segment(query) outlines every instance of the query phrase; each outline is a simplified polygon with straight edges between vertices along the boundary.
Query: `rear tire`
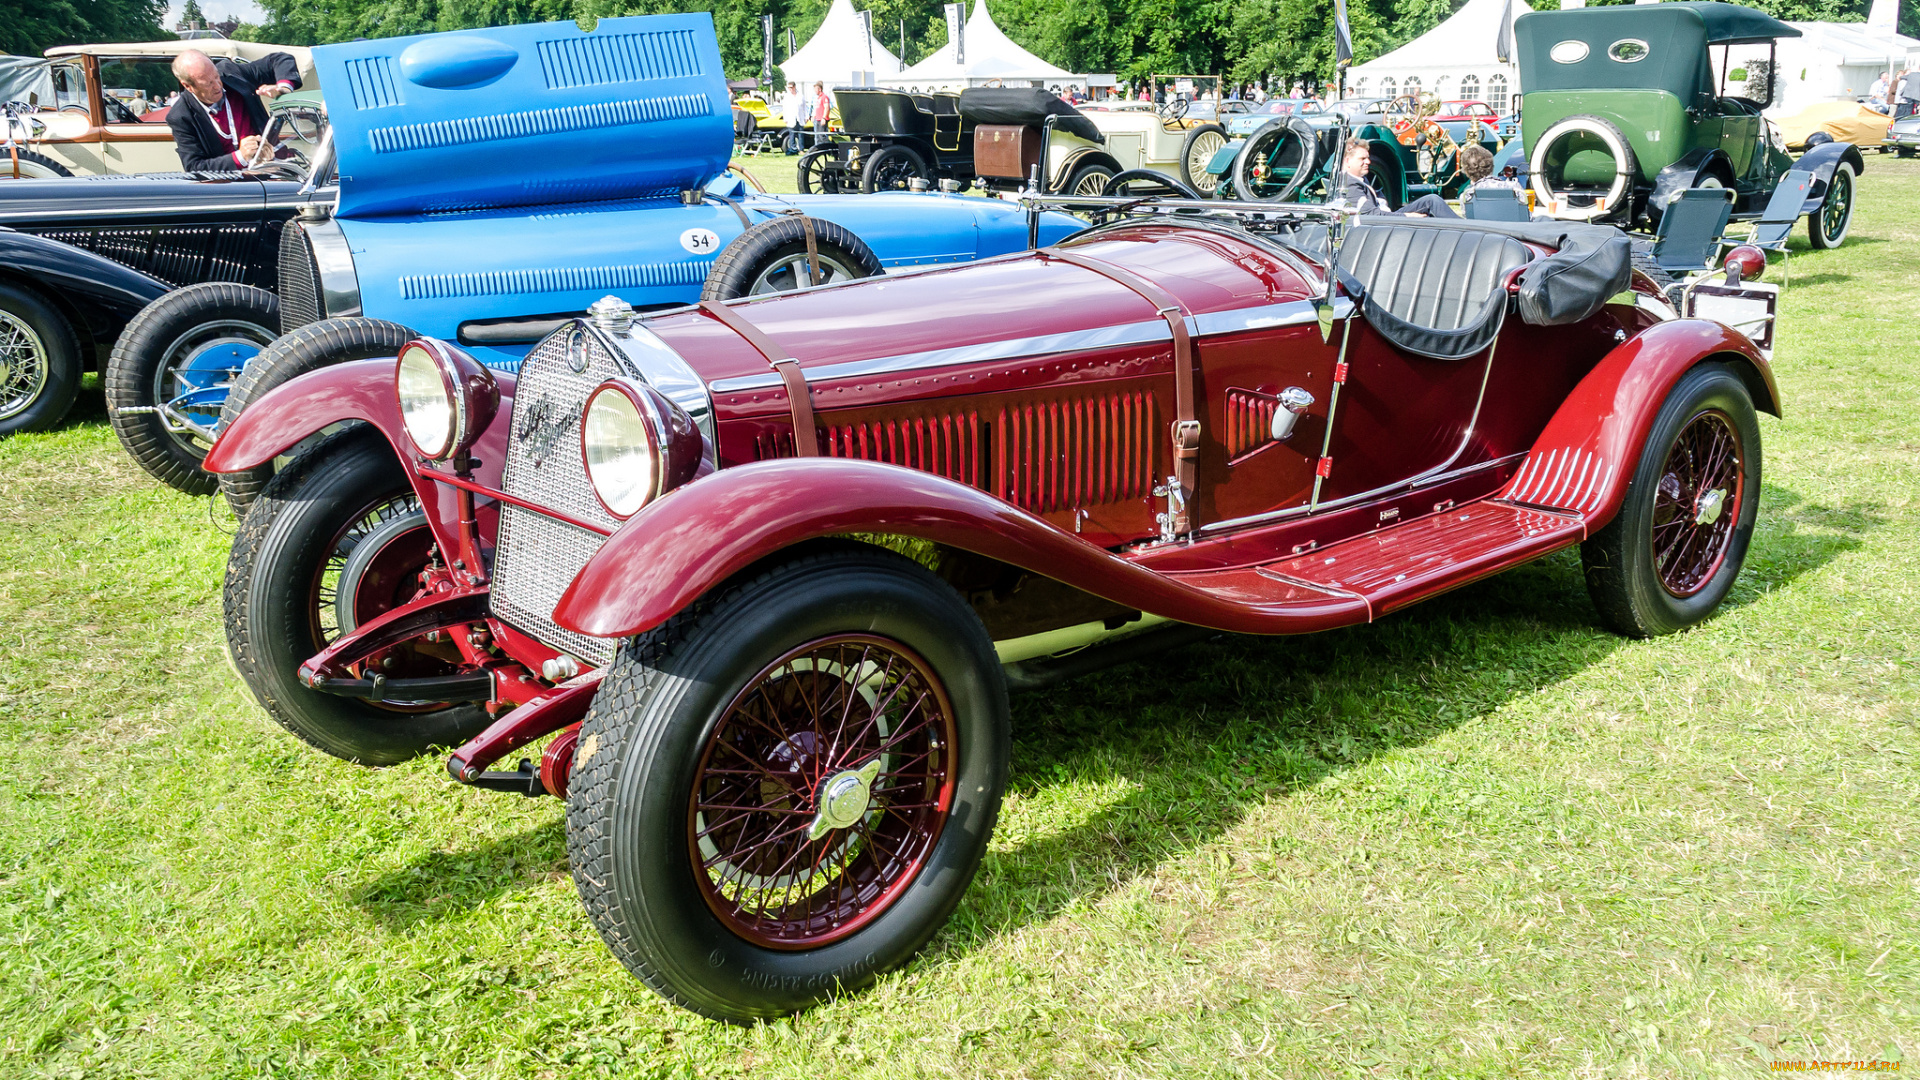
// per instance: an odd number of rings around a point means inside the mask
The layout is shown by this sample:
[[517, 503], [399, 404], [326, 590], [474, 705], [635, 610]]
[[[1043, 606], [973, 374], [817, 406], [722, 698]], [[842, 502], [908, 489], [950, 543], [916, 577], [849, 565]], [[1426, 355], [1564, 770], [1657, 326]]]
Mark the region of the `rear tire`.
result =
[[[218, 478], [200, 468], [207, 448], [191, 435], [172, 432], [157, 413], [124, 413], [124, 409], [156, 407], [191, 388], [181, 383], [181, 372], [205, 349], [222, 349], [243, 365], [278, 336], [279, 299], [267, 290], [225, 282], [207, 282], [187, 286], [167, 293], [147, 306], [124, 328], [115, 345], [105, 373], [105, 394], [112, 426], [128, 454], [157, 480], [190, 495], [209, 495], [219, 488]], [[218, 420], [222, 410], [215, 408], [196, 417], [209, 423]], [[245, 367], [234, 367], [225, 381], [235, 383]]]
[[1836, 248], [1843, 242], [1849, 230], [1853, 208], [1856, 175], [1850, 162], [1840, 161], [1836, 166], [1826, 197], [1818, 210], [1807, 218], [1809, 237], [1812, 247], [1822, 250]]
[[49, 429], [64, 419], [77, 397], [82, 373], [79, 344], [73, 329], [63, 314], [33, 291], [0, 283], [0, 436]]
[[[428, 709], [385, 706], [319, 692], [300, 683], [297, 668], [355, 623], [410, 599], [425, 559], [405, 556], [433, 549], [417, 499], [392, 448], [371, 428], [338, 433], [301, 457], [269, 483], [245, 515], [231, 550], [222, 594], [231, 659], [254, 697], [273, 719], [306, 742], [331, 755], [365, 765], [395, 765], [437, 746], [456, 746], [484, 729], [492, 720], [478, 704], [460, 704]], [[405, 566], [369, 571], [368, 542], [401, 555]], [[359, 585], [352, 608], [341, 608], [327, 588], [341, 588], [357, 568]], [[437, 661], [413, 653], [406, 662], [432, 667]]]
[[[35, 152], [23, 150], [18, 152], [19, 168], [19, 179], [72, 177], [73, 173], [58, 161]], [[14, 165], [11, 154], [0, 149], [0, 179], [14, 179]]]
[[841, 194], [841, 173], [828, 171], [826, 165], [837, 153], [837, 148], [830, 145], [808, 150], [801, 155], [796, 166], [797, 187], [800, 194]]
[[[805, 224], [798, 216], [783, 215], [754, 225], [728, 244], [715, 260], [703, 286], [701, 300], [722, 300], [790, 291], [811, 286], [811, 274], [808, 269]], [[880, 260], [858, 236], [838, 223], [811, 217], [823, 285], [884, 274]]]
[[1062, 192], [1070, 196], [1098, 196], [1104, 193], [1107, 183], [1116, 175], [1116, 171], [1107, 165], [1096, 163], [1089, 163], [1079, 167], [1072, 172]]
[[1760, 431], [1751, 397], [1744, 381], [1724, 363], [1706, 363], [1691, 369], [1670, 391], [1650, 430], [1620, 510], [1608, 524], [1582, 544], [1581, 555], [1589, 591], [1604, 623], [1623, 636], [1642, 638], [1677, 632], [1707, 619], [1723, 601], [1741, 570], [1755, 524], [1762, 476]]
[[[419, 335], [408, 328], [392, 322], [356, 317], [340, 317], [307, 324], [279, 338], [246, 365], [234, 383], [222, 411], [222, 426], [231, 425], [246, 407], [274, 388], [310, 371], [351, 361], [397, 355], [400, 348]], [[244, 516], [248, 506], [274, 474], [274, 465], [268, 464], [246, 471], [221, 475], [218, 479], [220, 489], [235, 512]]]
[[901, 145], [889, 145], [881, 148], [868, 158], [861, 170], [861, 192], [868, 194], [885, 191], [909, 191], [911, 179], [931, 180], [931, 173], [925, 161], [911, 148]]
[[1222, 177], [1207, 171], [1206, 167], [1216, 152], [1228, 142], [1224, 128], [1218, 124], [1200, 124], [1189, 131], [1183, 140], [1180, 161], [1180, 176], [1186, 185], [1203, 196], [1211, 197], [1219, 187]]
[[[710, 1017], [739, 1023], [788, 1014], [865, 985], [911, 958], [951, 916], [977, 869], [996, 818], [1008, 766], [1008, 703], [1000, 668], [983, 625], [954, 590], [911, 561], [865, 545], [828, 541], [718, 590], [665, 624], [624, 644], [580, 729], [567, 804], [569, 862], [586, 911], [617, 960], [664, 998]], [[872, 767], [846, 806], [823, 797]], [[771, 778], [763, 784], [738, 782], [742, 762]], [[822, 738], [812, 718], [824, 715], [835, 734]], [[813, 826], [782, 834], [789, 817]], [[811, 859], [805, 878], [784, 869]]]

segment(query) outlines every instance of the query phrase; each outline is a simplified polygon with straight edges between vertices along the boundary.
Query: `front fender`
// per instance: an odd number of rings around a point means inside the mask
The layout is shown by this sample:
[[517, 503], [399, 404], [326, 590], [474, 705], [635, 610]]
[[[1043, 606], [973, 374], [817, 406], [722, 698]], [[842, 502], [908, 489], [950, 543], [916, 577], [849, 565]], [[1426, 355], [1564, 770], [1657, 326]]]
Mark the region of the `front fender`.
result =
[[1668, 393], [1687, 371], [1707, 360], [1727, 361], [1744, 377], [1758, 409], [1780, 416], [1780, 395], [1769, 364], [1746, 337], [1719, 323], [1696, 318], [1659, 323], [1614, 349], [1578, 384], [1540, 434], [1523, 465], [1499, 497], [1521, 503], [1570, 511], [1587, 517], [1591, 534], [1618, 512], [1651, 426]]
[[1365, 620], [1363, 601], [1331, 596], [1322, 608], [1292, 603], [1283, 613], [1262, 603], [1234, 601], [1179, 583], [1085, 541], [980, 490], [929, 473], [858, 459], [776, 459], [726, 469], [690, 484], [637, 514], [607, 540], [561, 597], [552, 617], [560, 626], [593, 636], [622, 637], [652, 629], [758, 559], [810, 538], [849, 533], [883, 533], [921, 538], [979, 554], [1055, 579], [1121, 605], [1184, 622], [1246, 634], [1307, 632]]
[[0, 227], [0, 266], [80, 303], [107, 306], [130, 316], [171, 289], [166, 283], [107, 258], [54, 239]]
[[205, 458], [202, 468], [211, 473], [231, 473], [252, 469], [269, 462], [304, 439], [333, 424], [356, 420], [371, 423], [397, 445], [403, 434], [394, 387], [395, 358], [378, 358], [338, 364], [305, 374], [269, 391], [226, 426]]

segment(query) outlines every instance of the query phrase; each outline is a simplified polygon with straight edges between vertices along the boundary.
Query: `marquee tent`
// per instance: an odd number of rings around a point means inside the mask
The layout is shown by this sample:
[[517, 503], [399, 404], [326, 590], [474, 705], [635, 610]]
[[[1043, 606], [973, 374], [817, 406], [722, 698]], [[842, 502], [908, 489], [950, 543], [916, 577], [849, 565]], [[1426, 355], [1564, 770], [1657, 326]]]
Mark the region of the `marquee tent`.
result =
[[[976, 0], [959, 41], [949, 40], [931, 55], [894, 78], [899, 84], [924, 89], [958, 89], [995, 83], [1012, 86], [1026, 85], [1064, 88], [1069, 85], [1086, 88], [1085, 75], [1076, 75], [1041, 59], [1008, 38], [990, 17], [984, 0]], [[962, 55], [956, 60], [956, 43], [962, 48]]]
[[[1864, 98], [1878, 75], [1886, 73], [1890, 64], [1897, 72], [1904, 64], [1920, 59], [1920, 40], [1863, 23], [1789, 22], [1804, 35], [1797, 39], [1781, 39], [1778, 44], [1778, 72], [1774, 100], [1766, 112], [1771, 116], [1794, 114], [1818, 102]], [[1729, 62], [1736, 70], [1767, 60], [1767, 46], [1734, 46]]]
[[1497, 60], [1496, 43], [1503, 18], [1515, 18], [1531, 10], [1526, 0], [1470, 0], [1457, 12], [1424, 35], [1395, 50], [1349, 70], [1345, 83], [1350, 97], [1382, 97], [1413, 93], [1449, 99], [1486, 100], [1497, 112], [1506, 112], [1519, 92], [1517, 66]]
[[800, 85], [804, 91], [810, 90], [812, 82], [820, 82], [829, 88], [848, 85], [872, 85], [876, 79], [889, 80], [896, 78], [901, 66], [898, 58], [869, 33], [849, 0], [833, 0], [821, 25], [808, 41], [780, 66], [787, 80]]

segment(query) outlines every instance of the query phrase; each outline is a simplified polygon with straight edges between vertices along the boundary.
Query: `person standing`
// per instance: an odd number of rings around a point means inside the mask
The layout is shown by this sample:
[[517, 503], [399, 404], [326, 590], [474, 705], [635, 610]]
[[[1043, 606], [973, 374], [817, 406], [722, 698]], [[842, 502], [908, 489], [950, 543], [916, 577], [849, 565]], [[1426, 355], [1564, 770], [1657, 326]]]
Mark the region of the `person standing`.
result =
[[809, 112], [813, 131], [813, 146], [817, 147], [826, 143], [826, 136], [832, 103], [821, 82], [815, 82], [813, 89], [813, 98]]
[[1899, 82], [1898, 99], [1893, 115], [1896, 120], [1920, 112], [1920, 69], [1909, 65]]
[[799, 153], [802, 137], [803, 123], [802, 116], [807, 101], [795, 82], [788, 81], [781, 103], [781, 118], [783, 129], [783, 150], [788, 156]]
[[301, 85], [296, 59], [286, 52], [273, 52], [256, 61], [244, 62], [223, 58], [216, 62], [198, 50], [188, 49], [175, 56], [171, 70], [183, 88], [182, 101], [187, 107], [171, 109], [167, 118], [184, 171], [240, 171], [259, 154], [261, 135], [267, 127], [267, 103]]

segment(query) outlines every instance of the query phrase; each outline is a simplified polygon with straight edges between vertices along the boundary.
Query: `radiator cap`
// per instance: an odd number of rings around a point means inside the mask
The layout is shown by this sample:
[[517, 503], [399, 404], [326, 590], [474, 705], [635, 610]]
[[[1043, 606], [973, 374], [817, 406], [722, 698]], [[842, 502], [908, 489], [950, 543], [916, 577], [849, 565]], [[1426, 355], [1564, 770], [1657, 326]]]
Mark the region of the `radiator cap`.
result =
[[617, 336], [627, 336], [630, 332], [635, 316], [635, 309], [627, 302], [615, 296], [609, 295], [589, 306], [588, 314], [594, 325]]

